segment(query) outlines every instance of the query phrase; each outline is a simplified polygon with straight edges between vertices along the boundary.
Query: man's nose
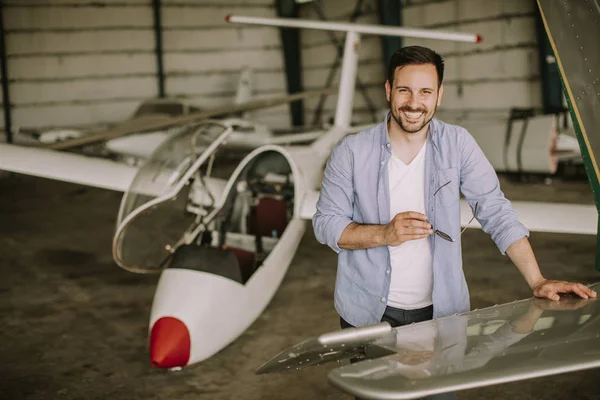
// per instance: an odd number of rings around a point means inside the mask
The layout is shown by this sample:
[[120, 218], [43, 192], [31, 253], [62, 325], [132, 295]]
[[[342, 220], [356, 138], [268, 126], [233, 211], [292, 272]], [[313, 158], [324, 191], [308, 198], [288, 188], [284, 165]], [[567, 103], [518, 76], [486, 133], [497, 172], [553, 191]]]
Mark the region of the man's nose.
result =
[[417, 97], [413, 94], [410, 94], [410, 96], [408, 100], [408, 104], [412, 109], [416, 109], [419, 108], [419, 105]]

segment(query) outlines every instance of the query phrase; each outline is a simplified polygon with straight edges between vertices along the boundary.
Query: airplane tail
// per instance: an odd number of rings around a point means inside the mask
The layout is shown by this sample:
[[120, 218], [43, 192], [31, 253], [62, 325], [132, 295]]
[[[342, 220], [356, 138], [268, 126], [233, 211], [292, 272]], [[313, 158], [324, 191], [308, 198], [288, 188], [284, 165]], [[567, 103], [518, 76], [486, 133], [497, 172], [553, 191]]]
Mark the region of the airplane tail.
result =
[[457, 41], [478, 43], [483, 39], [480, 35], [465, 33], [409, 28], [322, 21], [315, 21], [280, 18], [266, 18], [229, 15], [224, 19], [228, 22], [290, 28], [304, 28], [346, 32], [345, 45], [338, 92], [338, 99], [335, 116], [334, 126], [329, 132], [314, 143], [313, 147], [322, 157], [326, 157], [334, 145], [347, 134], [351, 123], [354, 93], [356, 84], [356, 77], [361, 34], [372, 34], [390, 36], [399, 36]]

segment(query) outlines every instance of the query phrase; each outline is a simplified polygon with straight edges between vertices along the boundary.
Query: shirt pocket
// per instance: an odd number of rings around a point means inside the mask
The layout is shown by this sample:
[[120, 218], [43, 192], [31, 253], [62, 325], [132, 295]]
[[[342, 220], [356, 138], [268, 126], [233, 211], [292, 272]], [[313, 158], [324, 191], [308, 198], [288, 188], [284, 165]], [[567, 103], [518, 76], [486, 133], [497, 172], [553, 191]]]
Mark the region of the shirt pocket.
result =
[[460, 199], [460, 181], [457, 167], [442, 169], [437, 171], [437, 186], [436, 190], [438, 190], [435, 196], [437, 203], [443, 206], [450, 206], [456, 204]]

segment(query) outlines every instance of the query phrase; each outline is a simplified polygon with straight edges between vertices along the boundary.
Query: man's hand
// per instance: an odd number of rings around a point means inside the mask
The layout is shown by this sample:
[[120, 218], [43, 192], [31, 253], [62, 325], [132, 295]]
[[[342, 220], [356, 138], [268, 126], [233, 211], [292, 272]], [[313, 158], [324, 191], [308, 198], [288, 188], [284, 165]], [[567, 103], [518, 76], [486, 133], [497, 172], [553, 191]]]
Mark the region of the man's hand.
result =
[[584, 299], [592, 298], [596, 298], [597, 293], [580, 283], [576, 283], [544, 279], [533, 286], [533, 290], [534, 296], [541, 298], [547, 298], [554, 301], [560, 300], [560, 293], [574, 293]]
[[571, 311], [579, 309], [585, 306], [594, 300], [590, 299], [584, 299], [577, 297], [572, 298], [564, 298], [559, 301], [551, 301], [547, 299], [534, 298], [530, 305], [531, 307], [541, 311]]
[[433, 233], [431, 224], [427, 221], [427, 217], [421, 213], [409, 211], [397, 214], [394, 217], [384, 228], [384, 240], [386, 245], [391, 246], [397, 246], [407, 241], [422, 239]]

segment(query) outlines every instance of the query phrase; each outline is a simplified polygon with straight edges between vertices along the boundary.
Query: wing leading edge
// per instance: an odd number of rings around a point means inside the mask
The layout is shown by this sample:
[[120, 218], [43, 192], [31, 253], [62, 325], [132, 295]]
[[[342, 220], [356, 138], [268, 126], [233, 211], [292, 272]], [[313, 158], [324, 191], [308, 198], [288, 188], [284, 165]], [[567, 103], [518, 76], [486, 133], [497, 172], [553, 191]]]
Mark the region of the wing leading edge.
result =
[[70, 153], [60, 152], [44, 149], [4, 144], [0, 144], [0, 169], [7, 171], [62, 181], [124, 192], [128, 189], [138, 169], [118, 162]]

